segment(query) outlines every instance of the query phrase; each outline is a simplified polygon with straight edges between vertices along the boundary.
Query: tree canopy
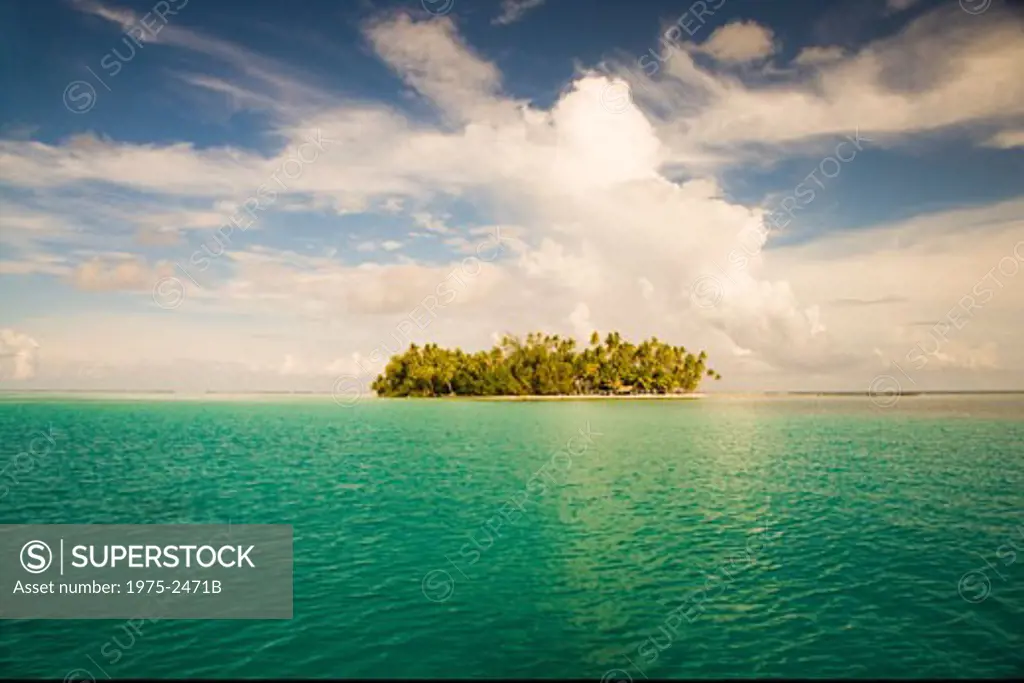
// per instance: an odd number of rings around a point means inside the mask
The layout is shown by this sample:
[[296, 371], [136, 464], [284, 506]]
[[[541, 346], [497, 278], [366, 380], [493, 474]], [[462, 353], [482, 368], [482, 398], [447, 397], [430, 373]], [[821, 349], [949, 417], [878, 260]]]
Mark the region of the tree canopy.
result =
[[499, 344], [487, 351], [467, 353], [459, 349], [449, 350], [429, 343], [422, 347], [412, 344], [404, 353], [392, 356], [383, 372], [372, 384], [372, 389], [381, 397], [495, 396], [626, 394], [662, 394], [695, 392], [704, 377], [722, 378], [718, 373], [706, 367], [706, 352], [688, 353], [685, 347], [666, 344], [653, 337], [636, 345], [622, 339], [618, 332], [609, 333], [602, 344], [598, 332], [593, 332], [588, 347], [578, 350], [575, 339], [532, 332], [524, 340], [506, 335]]

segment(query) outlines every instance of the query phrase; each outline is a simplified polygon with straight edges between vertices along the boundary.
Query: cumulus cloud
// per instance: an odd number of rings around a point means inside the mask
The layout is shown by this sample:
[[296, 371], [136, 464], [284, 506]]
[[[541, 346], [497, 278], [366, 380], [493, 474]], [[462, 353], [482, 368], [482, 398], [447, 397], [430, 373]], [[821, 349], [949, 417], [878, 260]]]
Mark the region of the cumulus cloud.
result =
[[702, 52], [721, 62], [732, 63], [746, 63], [764, 59], [772, 55], [777, 49], [773, 32], [768, 28], [753, 21], [733, 21], [715, 30], [707, 40], [698, 47], [697, 51]]
[[36, 371], [36, 358], [39, 345], [32, 337], [9, 328], [2, 328], [0, 332], [0, 380], [23, 380], [32, 378]]

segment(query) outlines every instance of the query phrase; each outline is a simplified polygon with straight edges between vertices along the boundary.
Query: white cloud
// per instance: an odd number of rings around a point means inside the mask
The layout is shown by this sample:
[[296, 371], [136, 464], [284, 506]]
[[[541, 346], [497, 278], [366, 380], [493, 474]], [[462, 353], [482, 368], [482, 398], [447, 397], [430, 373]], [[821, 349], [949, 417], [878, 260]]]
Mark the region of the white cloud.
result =
[[715, 30], [707, 40], [695, 49], [712, 57], [721, 62], [732, 63], [744, 63], [762, 60], [774, 54], [777, 48], [772, 30], [753, 21], [733, 21]]
[[[96, 16], [118, 25], [124, 32], [133, 28], [144, 33], [143, 44], [151, 43], [183, 49], [206, 56], [230, 67], [252, 87], [245, 88], [218, 78], [186, 76], [196, 86], [224, 93], [258, 99], [260, 105], [268, 107], [281, 116], [296, 116], [302, 112], [329, 106], [335, 99], [327, 95], [325, 91], [310, 84], [306, 75], [285, 66], [277, 61], [233, 43], [210, 36], [185, 26], [168, 12], [167, 22], [154, 34], [139, 27], [142, 16], [131, 10], [112, 7], [95, 0], [76, 0], [71, 6], [82, 12]], [[256, 89], [269, 90], [272, 96], [255, 94]]]
[[501, 74], [493, 64], [481, 58], [463, 41], [450, 17], [435, 18], [430, 21], [415, 21], [405, 13], [396, 17], [373, 22], [366, 28], [366, 35], [378, 55], [412, 87], [426, 97], [455, 120], [464, 121], [490, 114], [487, 107], [496, 103], [491, 97], [499, 91]]
[[3, 230], [0, 234], [0, 241], [13, 242], [13, 231], [22, 231], [30, 233], [27, 237], [44, 236], [51, 237], [58, 234], [69, 232], [69, 227], [63, 219], [50, 213], [18, 206], [12, 203], [4, 206], [3, 221]]
[[396, 214], [400, 213], [404, 207], [404, 203], [401, 198], [395, 197], [389, 197], [383, 202], [382, 209], [385, 213]]
[[124, 290], [151, 291], [153, 286], [160, 278], [171, 275], [173, 267], [166, 262], [150, 267], [145, 260], [131, 255], [121, 254], [95, 257], [77, 266], [71, 275], [71, 279], [75, 287], [88, 291], [107, 291]]
[[499, 25], [507, 25], [520, 20], [527, 12], [544, 4], [545, 0], [502, 0], [501, 10], [503, 12], [491, 22], [494, 24]]
[[382, 250], [389, 252], [399, 250], [405, 243], [395, 240], [384, 240], [379, 242], [371, 240], [367, 240], [358, 243], [355, 248], [357, 252], [372, 252]]
[[997, 344], [989, 342], [975, 348], [953, 342], [938, 350], [925, 354], [927, 361], [936, 365], [940, 368], [962, 368], [971, 370], [980, 369], [998, 369], [999, 365]]
[[[896, 361], [909, 371], [915, 366], [907, 358], [919, 343], [929, 352], [936, 348], [939, 352], [915, 379], [920, 380], [942, 368], [968, 367], [973, 356], [975, 369], [988, 367], [995, 353], [973, 354], [967, 351], [995, 345], [1002, 350], [1001, 364], [1014, 373], [1004, 379], [1012, 386], [1024, 376], [1024, 352], [1014, 340], [1024, 331], [1016, 321], [1024, 319], [1024, 290], [1017, 286], [1024, 275], [1024, 200], [1013, 200], [990, 206], [922, 215], [897, 224], [828, 235], [811, 243], [772, 250], [763, 270], [767, 277], [786, 277], [795, 292], [805, 297], [814, 292], [831, 292], [831, 303], [820, 298], [833, 340], [842, 340], [842, 351], [867, 360], [866, 349], [879, 346], [886, 362]], [[934, 326], [945, 318], [949, 327], [941, 344], [928, 341]], [[861, 369], [864, 389], [876, 369], [874, 365]], [[932, 388], [956, 385], [949, 377], [941, 378]]]
[[802, 49], [792, 63], [802, 66], [812, 66], [833, 63], [838, 61], [844, 58], [845, 52], [842, 48], [835, 46], [822, 47], [818, 46], [813, 46]]
[[[686, 50], [678, 50], [653, 81], [625, 62], [609, 62], [610, 70], [631, 82], [634, 99], [651, 111], [661, 137], [675, 162], [691, 166], [712, 151], [719, 155], [709, 160], [720, 166], [757, 159], [777, 159], [781, 150], [801, 151], [826, 136], [841, 136], [858, 129], [884, 146], [895, 144], [914, 134], [955, 128], [961, 134], [990, 127], [993, 121], [1018, 121], [1024, 114], [1024, 80], [1019, 78], [1017, 64], [1024, 62], [1024, 35], [1013, 22], [1002, 21], [994, 11], [965, 22], [959, 8], [940, 7], [915, 19], [899, 33], [864, 45], [856, 53], [805, 72], [798, 71], [763, 87], [702, 68]], [[821, 51], [809, 53], [812, 59], [824, 56]], [[652, 112], [669, 112], [655, 117]]]
[[20, 275], [43, 274], [57, 276], [63, 276], [72, 272], [67, 258], [52, 254], [34, 252], [23, 254], [19, 260], [6, 260], [0, 261], [0, 275]]
[[638, 280], [638, 284], [642, 295], [645, 299], [649, 300], [653, 298], [655, 291], [654, 285], [646, 277], [640, 277]]
[[[227, 304], [242, 309], [279, 315], [288, 313], [309, 319], [322, 319], [334, 316], [359, 314], [399, 316], [408, 313], [430, 296], [450, 299], [454, 305], [486, 299], [500, 281], [501, 275], [491, 263], [465, 266], [456, 260], [447, 265], [429, 266], [414, 263], [392, 264], [363, 263], [357, 266], [344, 265], [325, 257], [305, 256], [294, 252], [261, 248], [232, 252], [226, 255], [235, 265], [235, 278], [212, 293], [209, 300], [216, 306]], [[445, 295], [439, 295], [437, 289], [446, 282]]]
[[178, 193], [199, 196], [226, 196], [256, 189], [273, 169], [266, 161], [253, 154], [242, 155], [241, 165], [237, 154], [224, 149], [196, 150], [191, 144], [183, 143], [165, 146], [119, 144], [90, 135], [77, 135], [59, 146], [36, 142], [0, 140], [0, 179], [9, 184], [24, 187], [47, 188], [88, 180], [104, 181], [120, 184], [134, 189], [171, 194]]
[[411, 215], [417, 225], [428, 231], [444, 235], [451, 234], [454, 232], [449, 226], [447, 226], [442, 218], [436, 217], [426, 212], [417, 212]]
[[589, 337], [594, 328], [593, 324], [590, 318], [590, 309], [585, 303], [579, 302], [567, 318], [572, 327], [573, 333], [577, 339], [589, 341]]
[[295, 357], [291, 354], [286, 354], [284, 360], [278, 370], [279, 374], [284, 375], [288, 375], [303, 374]]
[[35, 374], [37, 350], [40, 346], [32, 337], [9, 328], [0, 329], [0, 380], [24, 380], [32, 378]]
[[1005, 149], [1024, 147], [1024, 129], [1015, 129], [1013, 130], [1005, 130], [996, 134], [987, 140], [984, 144], [989, 147]]

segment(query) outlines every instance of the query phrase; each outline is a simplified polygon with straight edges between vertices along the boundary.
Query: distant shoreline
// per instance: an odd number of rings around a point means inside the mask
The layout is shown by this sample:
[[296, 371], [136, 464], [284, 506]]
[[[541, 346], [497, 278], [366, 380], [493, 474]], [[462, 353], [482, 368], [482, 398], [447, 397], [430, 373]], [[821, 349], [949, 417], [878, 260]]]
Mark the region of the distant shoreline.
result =
[[[294, 391], [220, 392], [216, 391], [198, 392], [179, 392], [172, 390], [100, 390], [0, 389], [0, 401], [59, 399], [109, 401], [151, 400], [156, 401], [201, 401], [218, 402], [241, 401], [337, 401], [331, 392]], [[821, 398], [826, 399], [862, 398], [871, 400], [878, 397], [867, 392], [847, 391], [823, 392], [807, 391], [767, 391], [763, 392], [697, 392], [686, 394], [565, 395], [417, 397], [379, 397], [371, 393], [348, 397], [340, 403], [347, 405], [367, 399], [373, 401], [408, 401], [441, 402], [450, 401], [533, 402], [663, 400], [672, 400], [799, 399]], [[886, 394], [887, 397], [920, 398], [947, 396], [1003, 396], [1024, 395], [1024, 390], [939, 390], [907, 392], [899, 394]]]
[[[218, 390], [194, 391], [181, 391], [174, 389], [86, 389], [0, 388], [0, 394], [25, 394], [38, 393], [61, 394], [134, 394], [159, 395], [266, 395], [331, 396], [330, 391], [293, 390], [222, 391]], [[821, 390], [767, 390], [763, 391], [741, 391], [731, 392], [725, 391], [666, 394], [572, 394], [550, 395], [527, 395], [531, 397], [547, 398], [556, 397], [632, 398], [655, 397], [725, 396], [764, 396], [809, 395], [868, 396], [873, 394], [867, 391]], [[1024, 388], [1000, 390], [923, 390], [900, 393], [906, 396], [918, 394], [922, 395], [935, 394], [1024, 394]], [[484, 396], [484, 398], [517, 398], [521, 396], [504, 395], [502, 396]], [[469, 395], [457, 395], [456, 398], [475, 398]], [[445, 396], [423, 398], [447, 398]], [[375, 395], [368, 391], [367, 396]]]
[[[100, 391], [72, 390], [34, 390], [12, 391], [0, 391], [0, 399], [35, 398], [63, 398], [87, 400], [137, 400], [178, 401], [205, 401], [258, 400], [290, 399], [329, 400], [334, 398], [333, 394], [324, 392], [286, 392], [276, 391], [239, 393], [233, 392], [213, 392], [137, 391], [104, 390]], [[707, 394], [696, 392], [685, 394], [634, 394], [612, 395], [589, 394], [573, 395], [507, 395], [481, 396], [383, 397], [370, 393], [359, 395], [358, 400], [443, 402], [458, 401], [486, 401], [509, 402], [549, 401], [616, 400], [694, 400], [707, 398]]]

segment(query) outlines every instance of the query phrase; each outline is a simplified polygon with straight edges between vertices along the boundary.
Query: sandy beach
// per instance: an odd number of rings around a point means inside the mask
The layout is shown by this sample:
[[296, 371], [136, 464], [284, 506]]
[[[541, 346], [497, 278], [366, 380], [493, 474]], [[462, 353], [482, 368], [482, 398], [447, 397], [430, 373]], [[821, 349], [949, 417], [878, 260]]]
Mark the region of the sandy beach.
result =
[[520, 396], [504, 396], [456, 397], [468, 399], [487, 401], [562, 401], [585, 400], [687, 400], [705, 398], [707, 394], [699, 393], [692, 393], [688, 394], [637, 394], [615, 395], [592, 395], [588, 394], [578, 395], [542, 395]]

